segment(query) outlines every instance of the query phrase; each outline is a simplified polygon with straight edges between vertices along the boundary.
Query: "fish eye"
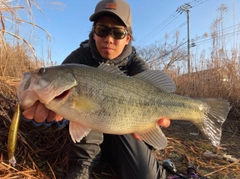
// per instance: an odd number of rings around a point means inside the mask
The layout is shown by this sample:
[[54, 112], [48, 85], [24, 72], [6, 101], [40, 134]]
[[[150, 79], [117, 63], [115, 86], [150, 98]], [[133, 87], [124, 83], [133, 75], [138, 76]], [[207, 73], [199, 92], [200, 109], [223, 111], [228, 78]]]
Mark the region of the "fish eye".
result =
[[38, 73], [43, 74], [46, 72], [46, 68], [40, 68], [38, 71]]

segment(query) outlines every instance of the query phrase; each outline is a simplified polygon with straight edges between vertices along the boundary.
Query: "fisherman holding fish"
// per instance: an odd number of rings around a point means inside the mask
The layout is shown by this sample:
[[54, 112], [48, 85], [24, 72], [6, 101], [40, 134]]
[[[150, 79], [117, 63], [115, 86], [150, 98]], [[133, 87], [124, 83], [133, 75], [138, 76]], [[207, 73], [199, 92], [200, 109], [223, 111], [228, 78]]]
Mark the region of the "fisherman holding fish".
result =
[[[79, 48], [72, 52], [63, 62], [63, 64], [74, 63], [83, 64], [97, 68], [102, 63], [116, 66], [124, 73], [129, 76], [133, 76], [144, 71], [149, 69], [148, 65], [137, 54], [131, 43], [133, 39], [132, 32], [132, 18], [129, 4], [123, 0], [101, 0], [96, 6], [94, 13], [89, 17], [93, 24], [92, 29], [89, 35], [89, 39], [81, 43]], [[96, 166], [100, 161], [100, 159], [109, 162], [118, 176], [123, 179], [155, 179], [166, 178], [165, 172], [158, 161], [152, 153], [152, 147], [143, 142], [139, 136], [135, 134], [116, 135], [106, 134], [92, 130], [79, 142], [75, 143], [71, 141], [69, 149], [69, 159], [72, 164], [66, 179], [87, 179], [92, 178], [92, 168]], [[20, 121], [33, 130], [44, 131], [56, 131], [68, 126], [69, 121], [52, 111], [46, 108], [43, 103], [37, 101], [30, 107], [25, 108], [22, 106], [23, 113]], [[161, 118], [158, 122], [159, 126], [168, 127], [170, 124], [170, 120], [166, 118]]]

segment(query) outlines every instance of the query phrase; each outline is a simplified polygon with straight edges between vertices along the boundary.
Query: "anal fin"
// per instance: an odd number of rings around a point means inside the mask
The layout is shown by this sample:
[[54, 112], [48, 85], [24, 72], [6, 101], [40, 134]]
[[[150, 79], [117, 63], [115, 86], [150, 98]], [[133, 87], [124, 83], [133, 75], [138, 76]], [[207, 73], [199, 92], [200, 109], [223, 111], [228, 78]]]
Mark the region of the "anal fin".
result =
[[156, 149], [161, 150], [159, 149], [164, 149], [167, 145], [167, 139], [161, 129], [158, 125], [155, 126], [157, 127], [152, 130], [146, 133], [137, 133], [138, 136], [147, 143], [152, 146]]

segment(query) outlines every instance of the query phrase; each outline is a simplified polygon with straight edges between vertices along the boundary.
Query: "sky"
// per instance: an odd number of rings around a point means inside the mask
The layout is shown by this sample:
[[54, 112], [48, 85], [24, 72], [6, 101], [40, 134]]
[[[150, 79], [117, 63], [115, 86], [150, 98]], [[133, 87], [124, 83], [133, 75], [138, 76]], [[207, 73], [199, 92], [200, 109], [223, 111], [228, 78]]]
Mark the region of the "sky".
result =
[[[181, 13], [175, 12], [179, 7], [187, 3], [191, 4], [190, 13], [190, 34], [191, 38], [202, 35], [206, 32], [210, 32], [210, 28], [213, 22], [219, 15], [217, 8], [222, 4], [227, 5], [229, 9], [225, 14], [225, 26], [227, 27], [240, 22], [240, 0], [150, 0], [125, 0], [130, 4], [132, 13], [132, 24], [134, 40], [133, 45], [143, 47], [152, 44], [157, 41], [163, 40], [166, 33], [171, 33], [179, 29], [182, 38], [187, 38], [187, 19], [186, 12]], [[99, 0], [58, 0], [64, 5], [55, 5], [46, 3], [50, 1], [37, 1], [41, 8], [42, 12], [34, 8], [33, 12], [35, 23], [43, 28], [51, 34], [51, 40], [47, 43], [46, 33], [39, 29], [32, 34], [24, 33], [35, 36], [33, 45], [36, 50], [38, 56], [46, 61], [49, 57], [49, 47], [51, 54], [51, 61], [60, 64], [71, 52], [77, 48], [81, 42], [87, 39], [93, 23], [89, 21], [89, 17], [93, 14], [95, 7]]]

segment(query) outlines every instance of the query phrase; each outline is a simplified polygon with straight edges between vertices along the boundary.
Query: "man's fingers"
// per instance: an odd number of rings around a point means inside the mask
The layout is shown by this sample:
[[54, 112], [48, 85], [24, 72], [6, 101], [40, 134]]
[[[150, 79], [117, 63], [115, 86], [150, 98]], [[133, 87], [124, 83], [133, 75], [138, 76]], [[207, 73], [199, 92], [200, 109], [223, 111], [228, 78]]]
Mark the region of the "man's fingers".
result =
[[50, 122], [54, 121], [56, 117], [56, 113], [52, 111], [49, 111], [48, 115], [46, 119], [46, 122]]
[[63, 117], [57, 114], [56, 113], [56, 118], [55, 116], [56, 121], [60, 121], [63, 120]]
[[51, 122], [55, 120], [57, 121], [61, 121], [63, 118], [63, 117], [50, 110], [45, 107], [45, 105], [38, 101], [36, 101], [32, 106], [22, 112], [23, 117], [30, 120], [33, 120], [38, 123], [41, 123], [45, 121], [47, 122]]
[[39, 103], [39, 101], [37, 101], [33, 104], [35, 105], [33, 105], [29, 108], [25, 110], [24, 110], [22, 114], [24, 118], [31, 120], [35, 118], [34, 117], [37, 107]]
[[36, 110], [34, 119], [37, 123], [41, 123], [45, 121], [47, 118], [49, 113], [49, 109], [48, 109], [43, 105], [45, 104], [43, 104], [39, 102], [39, 103]]
[[63, 118], [63, 117], [50, 110], [48, 116], [46, 120], [47, 122], [51, 122], [55, 120], [57, 121], [61, 121]]
[[170, 119], [166, 118], [162, 118], [158, 121], [158, 125], [163, 127], [166, 128], [170, 126]]
[[142, 139], [137, 135], [138, 134], [133, 133], [131, 134], [135, 139], [140, 140]]

